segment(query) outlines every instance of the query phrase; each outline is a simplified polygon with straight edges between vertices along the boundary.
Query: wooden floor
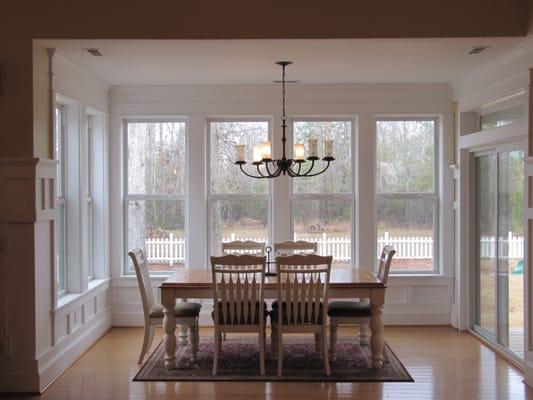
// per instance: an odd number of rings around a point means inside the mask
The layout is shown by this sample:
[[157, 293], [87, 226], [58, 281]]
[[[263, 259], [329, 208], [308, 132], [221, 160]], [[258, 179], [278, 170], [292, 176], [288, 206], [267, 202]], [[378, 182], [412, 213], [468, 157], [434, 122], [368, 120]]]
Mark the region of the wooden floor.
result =
[[[182, 382], [165, 383], [161, 382], [131, 382], [138, 369], [136, 362], [142, 338], [142, 328], [114, 328], [108, 333], [45, 392], [41, 399], [171, 399], [229, 399], [233, 400], [270, 399], [407, 399], [480, 399], [517, 400], [527, 398], [533, 399], [533, 390], [523, 385], [521, 373], [467, 333], [460, 333], [449, 327], [385, 327], [385, 337], [414, 378], [415, 383], [291, 383], [287, 382], [277, 383], [228, 382], [206, 383]], [[351, 334], [349, 330], [343, 329], [339, 333], [343, 335]], [[212, 334], [212, 330], [204, 329], [202, 335]]]

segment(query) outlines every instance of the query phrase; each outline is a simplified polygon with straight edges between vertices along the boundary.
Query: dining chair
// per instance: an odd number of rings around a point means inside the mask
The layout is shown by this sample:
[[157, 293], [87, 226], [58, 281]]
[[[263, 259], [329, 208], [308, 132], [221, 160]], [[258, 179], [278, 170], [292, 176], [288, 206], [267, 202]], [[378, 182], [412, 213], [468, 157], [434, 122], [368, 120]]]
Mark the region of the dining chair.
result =
[[264, 298], [264, 289], [266, 256], [238, 255], [231, 254], [218, 257], [211, 257], [214, 309], [212, 313], [215, 329], [215, 343], [212, 374], [217, 376], [218, 368], [218, 362], [222, 348], [222, 334], [234, 332], [258, 333], [259, 348], [260, 370], [261, 375], [265, 375], [265, 324], [266, 316]]
[[283, 357], [283, 333], [314, 333], [320, 344], [316, 349], [322, 356], [324, 363], [326, 375], [330, 376], [330, 369], [328, 357], [327, 334], [327, 315], [328, 293], [332, 256], [303, 255], [280, 256], [276, 258], [278, 277], [277, 299], [273, 304], [270, 313], [273, 334], [273, 349], [277, 349], [277, 375], [282, 377]]
[[[368, 299], [361, 299], [358, 301], [332, 301], [328, 307], [328, 312], [330, 332], [330, 359], [336, 360], [336, 352], [337, 330], [338, 325], [346, 324], [353, 325], [358, 325], [359, 329], [359, 345], [366, 346], [369, 342], [369, 326], [371, 322], [372, 312], [371, 305]], [[380, 259], [377, 277], [387, 286], [390, 267], [395, 251], [391, 246], [385, 246], [382, 251]]]
[[[152, 343], [154, 335], [154, 327], [163, 325], [163, 306], [155, 302], [148, 269], [145, 256], [143, 250], [138, 247], [128, 252], [134, 266], [141, 295], [144, 317], [144, 337], [140, 355], [138, 361], [141, 364]], [[193, 362], [196, 361], [199, 339], [198, 318], [200, 313], [201, 305], [197, 303], [187, 302], [183, 303], [177, 303], [174, 308], [174, 314], [177, 325], [188, 325], [191, 335], [191, 357]]]
[[296, 241], [289, 241], [279, 242], [274, 244], [274, 252], [275, 256], [283, 256], [295, 254], [313, 254], [317, 253], [317, 243], [300, 240]]
[[247, 241], [242, 241], [222, 242], [222, 254], [246, 254], [260, 256], [264, 256], [266, 243], [264, 242], [258, 242], [249, 240]]

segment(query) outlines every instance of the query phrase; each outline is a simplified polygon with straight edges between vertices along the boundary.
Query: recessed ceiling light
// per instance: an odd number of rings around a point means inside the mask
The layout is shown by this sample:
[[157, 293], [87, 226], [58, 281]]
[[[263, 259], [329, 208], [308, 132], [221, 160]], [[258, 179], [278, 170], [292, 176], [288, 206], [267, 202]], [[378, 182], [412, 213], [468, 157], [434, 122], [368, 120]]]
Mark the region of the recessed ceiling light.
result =
[[475, 46], [466, 54], [471, 55], [473, 55], [478, 54], [491, 47], [489, 46]]
[[84, 48], [83, 50], [87, 51], [90, 54], [94, 56], [103, 56], [103, 55], [100, 51], [100, 49], [96, 48]]

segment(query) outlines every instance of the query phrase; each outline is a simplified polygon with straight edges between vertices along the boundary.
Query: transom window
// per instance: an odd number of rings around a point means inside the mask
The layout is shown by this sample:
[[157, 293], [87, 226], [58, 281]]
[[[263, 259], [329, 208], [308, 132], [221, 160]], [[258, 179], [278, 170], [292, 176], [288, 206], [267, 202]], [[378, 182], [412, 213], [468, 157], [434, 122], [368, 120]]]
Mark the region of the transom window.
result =
[[[298, 178], [292, 179], [293, 190], [292, 201], [292, 223], [294, 239], [318, 242], [318, 253], [325, 255], [332, 255], [335, 266], [351, 266], [353, 255], [353, 217], [354, 201], [352, 175], [353, 167], [352, 148], [353, 125], [351, 120], [309, 120], [294, 120], [292, 124], [293, 134], [293, 143], [308, 143], [308, 139], [318, 139], [318, 156], [324, 155], [324, 140], [334, 140], [334, 156], [336, 160], [324, 174], [310, 178]], [[302, 168], [305, 171], [311, 161], [306, 161]]]
[[209, 254], [221, 254], [221, 242], [237, 240], [249, 240], [265, 242], [269, 242], [271, 212], [270, 185], [267, 179], [254, 179], [247, 177], [234, 165], [235, 159], [234, 145], [243, 143], [246, 147], [246, 159], [252, 159], [253, 146], [269, 139], [270, 123], [265, 120], [211, 120], [208, 124], [209, 134], [209, 191], [208, 196], [209, 218]]
[[397, 252], [391, 266], [391, 272], [414, 273], [438, 272], [437, 258], [438, 242], [437, 238], [438, 218], [437, 123], [437, 119], [399, 118], [379, 119], [376, 123], [376, 201], [377, 223], [377, 249], [379, 253], [384, 245], [392, 245]]
[[[185, 265], [186, 257], [186, 240], [185, 219], [186, 197], [186, 137], [187, 125], [185, 121], [175, 120], [149, 120], [145, 121], [129, 120], [125, 122], [125, 153], [126, 157], [125, 168], [125, 206], [124, 214], [126, 222], [126, 250], [139, 246], [145, 250], [149, 267], [152, 272], [166, 272]], [[128, 261], [126, 273], [133, 273], [133, 268]]]

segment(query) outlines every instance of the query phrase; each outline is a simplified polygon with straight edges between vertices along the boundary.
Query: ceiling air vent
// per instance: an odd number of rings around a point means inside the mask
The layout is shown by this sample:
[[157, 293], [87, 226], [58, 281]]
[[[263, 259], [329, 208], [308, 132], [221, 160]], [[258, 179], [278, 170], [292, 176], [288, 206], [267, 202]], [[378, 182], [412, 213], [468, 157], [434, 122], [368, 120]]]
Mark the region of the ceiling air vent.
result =
[[90, 54], [94, 56], [103, 56], [103, 55], [98, 48], [86, 48], [82, 50], [84, 50], [88, 52]]
[[471, 55], [473, 55], [478, 54], [489, 48], [491, 46], [475, 46], [466, 54]]

